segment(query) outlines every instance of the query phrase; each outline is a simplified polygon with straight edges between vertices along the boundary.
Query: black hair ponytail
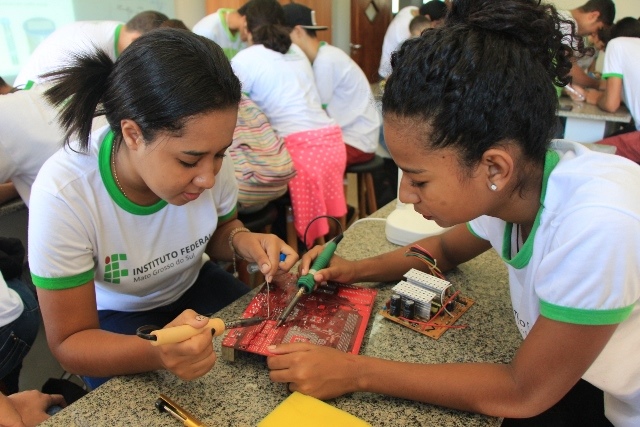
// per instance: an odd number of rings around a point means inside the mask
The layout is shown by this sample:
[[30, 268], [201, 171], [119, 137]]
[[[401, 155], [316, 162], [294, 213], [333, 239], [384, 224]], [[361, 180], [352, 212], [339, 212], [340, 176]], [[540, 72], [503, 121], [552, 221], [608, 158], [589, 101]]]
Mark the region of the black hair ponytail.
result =
[[72, 65], [57, 71], [49, 72], [41, 77], [50, 78], [55, 85], [45, 92], [45, 96], [51, 104], [60, 108], [58, 119], [65, 131], [65, 142], [67, 145], [74, 135], [78, 138], [81, 151], [86, 151], [90, 139], [92, 119], [98, 115], [96, 111], [107, 88], [107, 82], [114, 65], [110, 57], [103, 51], [98, 49], [95, 53], [81, 53], [73, 56]]

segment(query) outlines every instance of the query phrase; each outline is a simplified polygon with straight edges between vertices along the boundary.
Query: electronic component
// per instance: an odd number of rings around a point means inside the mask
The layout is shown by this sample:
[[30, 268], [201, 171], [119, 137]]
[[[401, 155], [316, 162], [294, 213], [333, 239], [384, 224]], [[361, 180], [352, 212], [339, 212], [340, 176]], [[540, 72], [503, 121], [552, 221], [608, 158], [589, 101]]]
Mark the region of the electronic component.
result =
[[454, 292], [451, 283], [443, 279], [415, 269], [411, 269], [403, 276], [407, 279], [399, 282], [391, 289], [394, 293], [386, 304], [386, 308], [381, 310], [379, 314], [386, 318], [427, 336], [437, 339], [449, 328], [464, 328], [464, 325], [453, 325], [475, 302], [469, 298], [461, 296], [459, 291]]
[[401, 315], [402, 301], [401, 296], [397, 294], [393, 294], [390, 299], [389, 308], [389, 312], [392, 316], [396, 316], [397, 317]]
[[[308, 342], [336, 348], [342, 351], [358, 354], [373, 307], [377, 290], [333, 283], [319, 284], [316, 290], [298, 301], [292, 310], [286, 322], [279, 327], [275, 325], [289, 302], [298, 289], [297, 276], [290, 273], [275, 276], [272, 284], [264, 286], [252, 299], [244, 312], [243, 317], [265, 317], [267, 313], [267, 305], [271, 307], [271, 317], [259, 325], [230, 330], [222, 342], [222, 357], [228, 361], [234, 360], [237, 350], [264, 355], [271, 355], [267, 348], [270, 344], [297, 342]], [[267, 286], [270, 291], [267, 295]]]
[[391, 289], [403, 298], [403, 304], [408, 300], [414, 301], [415, 305], [415, 315], [427, 320], [431, 317], [431, 303], [436, 298], [436, 294], [426, 289], [411, 283], [405, 281], [401, 281]]
[[[452, 287], [451, 283], [447, 281], [416, 269], [410, 269], [405, 275], [407, 282], [421, 287], [435, 293], [437, 297], [436, 301], [440, 302], [440, 305], [445, 304], [445, 302], [452, 293]], [[445, 307], [445, 310], [450, 311], [454, 309], [456, 301], [456, 299], [452, 299]]]
[[403, 302], [403, 317], [410, 320], [414, 319], [416, 310], [416, 306], [414, 301], [409, 299], [408, 299]]
[[450, 287], [451, 287], [451, 283], [447, 281], [434, 276], [416, 269], [411, 268], [404, 276], [407, 282], [414, 284], [432, 291], [437, 294], [444, 292]]

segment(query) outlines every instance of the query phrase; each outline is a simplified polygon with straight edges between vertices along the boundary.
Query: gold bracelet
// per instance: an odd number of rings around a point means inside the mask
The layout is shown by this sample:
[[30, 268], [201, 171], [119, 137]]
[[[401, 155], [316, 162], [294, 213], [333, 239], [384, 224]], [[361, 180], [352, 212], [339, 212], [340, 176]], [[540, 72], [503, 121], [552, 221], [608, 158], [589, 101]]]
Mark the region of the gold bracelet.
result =
[[233, 276], [237, 278], [239, 277], [237, 270], [236, 262], [236, 258], [244, 259], [236, 250], [233, 244], [233, 239], [236, 234], [242, 232], [252, 232], [248, 228], [244, 227], [237, 227], [232, 230], [229, 235], [228, 242], [233, 255]]
[[233, 239], [237, 233], [244, 232], [251, 232], [248, 228], [244, 227], [237, 227], [232, 230], [229, 235], [228, 240], [229, 246], [234, 256], [238, 256], [239, 258], [243, 259], [241, 255], [239, 255], [235, 248], [233, 244]]

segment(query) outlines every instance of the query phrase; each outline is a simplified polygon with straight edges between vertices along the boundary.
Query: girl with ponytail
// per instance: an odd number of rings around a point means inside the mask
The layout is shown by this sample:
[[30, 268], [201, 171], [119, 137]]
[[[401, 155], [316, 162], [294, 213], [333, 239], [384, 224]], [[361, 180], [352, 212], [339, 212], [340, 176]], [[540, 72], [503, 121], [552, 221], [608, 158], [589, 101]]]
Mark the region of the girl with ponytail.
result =
[[[237, 188], [232, 166], [224, 155], [232, 140], [240, 97], [240, 85], [221, 49], [212, 41], [184, 30], [165, 28], [148, 32], [132, 43], [114, 63], [103, 51], [76, 56], [69, 67], [48, 74], [55, 85], [45, 93], [50, 101], [61, 109], [60, 121], [66, 132], [66, 147], [47, 160], [33, 185], [29, 223], [29, 259], [33, 282], [36, 286], [48, 342], [53, 354], [67, 371], [84, 376], [93, 388], [111, 376], [166, 369], [187, 380], [202, 376], [212, 368], [216, 359], [204, 314], [214, 313], [250, 290], [246, 285], [208, 259], [231, 261], [236, 255], [258, 263], [268, 278], [280, 268], [287, 270], [297, 261], [297, 253], [276, 236], [250, 233], [236, 217]], [[181, 343], [155, 347], [134, 335], [142, 325], [175, 326], [185, 324], [202, 329], [201, 333]], [[94, 130], [91, 119], [104, 115], [109, 125]], [[287, 254], [285, 262], [279, 262], [279, 253]]]

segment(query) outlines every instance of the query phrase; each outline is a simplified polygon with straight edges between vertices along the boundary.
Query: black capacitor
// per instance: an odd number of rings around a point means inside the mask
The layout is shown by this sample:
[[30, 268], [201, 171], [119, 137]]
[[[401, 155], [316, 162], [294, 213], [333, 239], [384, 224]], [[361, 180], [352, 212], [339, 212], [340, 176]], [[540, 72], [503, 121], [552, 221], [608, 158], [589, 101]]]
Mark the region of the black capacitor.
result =
[[407, 319], [414, 319], [415, 315], [415, 302], [412, 300], [405, 300], [403, 306], [403, 317]]
[[400, 295], [396, 294], [393, 294], [390, 299], [389, 312], [390, 315], [395, 317], [399, 317], [401, 314], [401, 303], [402, 301]]

